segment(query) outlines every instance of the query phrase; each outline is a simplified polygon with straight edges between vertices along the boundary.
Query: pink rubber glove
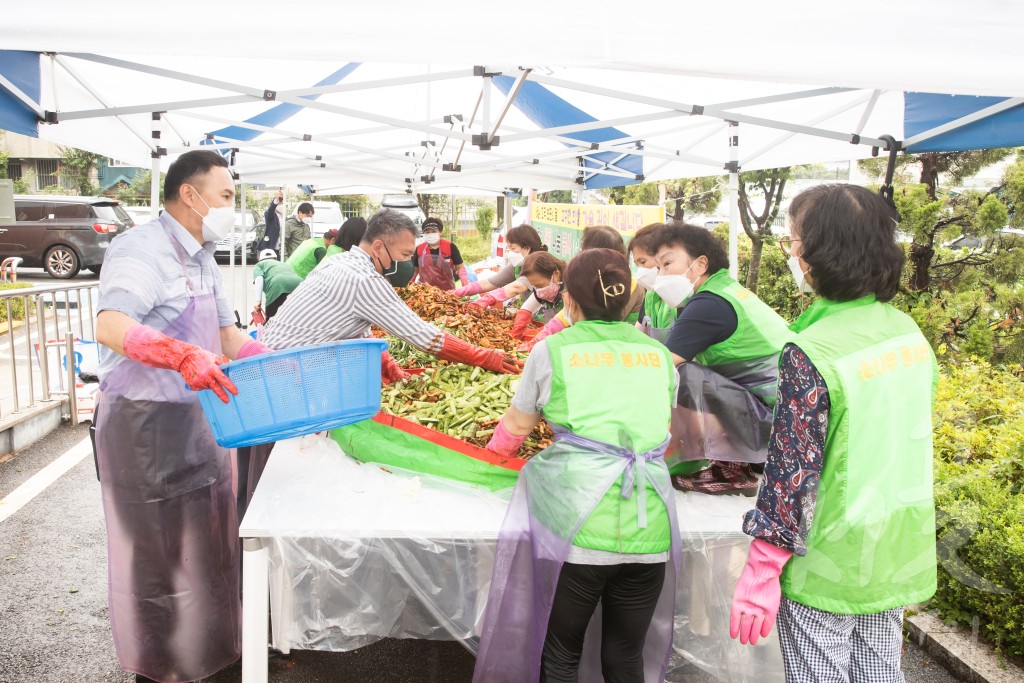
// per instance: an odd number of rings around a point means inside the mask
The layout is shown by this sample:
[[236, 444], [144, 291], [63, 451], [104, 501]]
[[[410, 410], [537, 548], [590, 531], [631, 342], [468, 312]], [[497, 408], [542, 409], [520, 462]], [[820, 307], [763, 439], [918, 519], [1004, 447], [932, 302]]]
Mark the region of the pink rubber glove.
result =
[[730, 617], [730, 637], [739, 639], [742, 644], [756, 645], [760, 636], [766, 638], [775, 622], [781, 599], [780, 575], [784, 566], [792, 556], [792, 551], [781, 549], [761, 539], [754, 539], [750, 546], [746, 565], [735, 590]]
[[227, 391], [236, 396], [238, 391], [233, 383], [217, 366], [229, 360], [224, 356], [218, 356], [207, 350], [195, 345], [175, 339], [144, 325], [136, 324], [126, 332], [123, 341], [124, 356], [150, 367], [174, 370], [180, 373], [191, 390], [212, 389], [224, 404], [229, 402]]
[[510, 334], [513, 338], [521, 340], [524, 339], [525, 332], [533, 318], [532, 312], [521, 308], [517, 313]]
[[411, 375], [403, 370], [388, 352], [382, 352], [381, 367], [381, 377], [384, 383], [398, 382], [409, 378]]
[[235, 359], [241, 359], [270, 352], [274, 350], [273, 349], [253, 339], [249, 339], [240, 346]]
[[546, 337], [564, 330], [567, 327], [557, 315], [544, 325], [544, 326], [534, 337], [532, 341], [533, 346], [537, 342]]
[[476, 281], [450, 291], [451, 293], [457, 296], [464, 297], [480, 293], [482, 290], [481, 282]]
[[499, 304], [509, 299], [511, 295], [506, 292], [504, 287], [493, 290], [492, 292], [483, 295], [469, 305], [485, 307], [492, 305]]
[[464, 283], [464, 285], [469, 285], [470, 282], [467, 270], [464, 264], [458, 267], [458, 277], [461, 283]]
[[518, 436], [512, 434], [504, 427], [503, 420], [499, 420], [494, 432], [485, 448], [503, 456], [514, 456], [526, 438], [526, 435]]

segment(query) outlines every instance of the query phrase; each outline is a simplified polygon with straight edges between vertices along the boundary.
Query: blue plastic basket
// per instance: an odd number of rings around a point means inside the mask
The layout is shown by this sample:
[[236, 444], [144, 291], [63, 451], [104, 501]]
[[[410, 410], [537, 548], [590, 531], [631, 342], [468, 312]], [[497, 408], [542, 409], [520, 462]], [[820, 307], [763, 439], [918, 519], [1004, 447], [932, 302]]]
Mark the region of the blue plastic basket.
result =
[[368, 419], [379, 411], [381, 395], [381, 355], [388, 343], [375, 339], [356, 339], [272, 352], [228, 363], [220, 367], [238, 388], [238, 394], [225, 405], [212, 390], [199, 391], [199, 399], [218, 444], [225, 447], [251, 446], [327, 430]]

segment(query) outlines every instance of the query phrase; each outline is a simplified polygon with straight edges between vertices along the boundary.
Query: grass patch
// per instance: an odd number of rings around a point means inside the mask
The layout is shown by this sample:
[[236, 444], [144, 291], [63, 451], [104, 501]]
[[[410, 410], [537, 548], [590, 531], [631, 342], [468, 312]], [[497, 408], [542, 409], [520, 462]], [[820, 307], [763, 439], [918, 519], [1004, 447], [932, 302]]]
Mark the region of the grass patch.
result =
[[490, 256], [491, 246], [491, 236], [485, 238], [477, 234], [469, 234], [467, 235], [458, 235], [453, 241], [457, 246], [461, 253], [464, 261], [467, 266], [482, 260]]
[[[11, 314], [14, 321], [25, 320], [25, 312], [24, 299], [21, 297], [14, 297], [10, 299], [11, 305]], [[0, 291], [6, 291], [31, 288], [32, 285], [25, 283], [2, 283], [0, 286]], [[6, 301], [0, 300], [0, 322], [4, 322], [8, 321], [7, 305]]]

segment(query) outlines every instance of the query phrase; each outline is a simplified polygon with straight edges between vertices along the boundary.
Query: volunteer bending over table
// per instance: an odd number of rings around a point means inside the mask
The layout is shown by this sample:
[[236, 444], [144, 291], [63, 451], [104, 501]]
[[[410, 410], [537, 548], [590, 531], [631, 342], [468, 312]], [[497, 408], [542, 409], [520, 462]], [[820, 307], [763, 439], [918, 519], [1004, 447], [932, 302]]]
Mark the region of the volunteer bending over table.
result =
[[[581, 251], [597, 248], [606, 248], [619, 252], [628, 258], [625, 244], [619, 231], [609, 226], [597, 225], [585, 227], [581, 239]], [[521, 351], [530, 351], [538, 342], [546, 337], [559, 332], [570, 325], [563, 309], [551, 318], [545, 317], [545, 323], [542, 329], [529, 341], [517, 348]], [[632, 284], [630, 301], [628, 302], [624, 319], [628, 322], [636, 322], [643, 300], [644, 290], [635, 279]], [[531, 302], [527, 301], [523, 308], [529, 307]]]
[[109, 610], [114, 643], [122, 669], [136, 673], [136, 681], [191, 681], [209, 676], [240, 658], [239, 545], [229, 450], [217, 446], [194, 390], [211, 389], [224, 401], [238, 390], [217, 366], [229, 358], [239, 358], [266, 350], [237, 329], [213, 255], [216, 242], [226, 236], [234, 222], [234, 182], [223, 157], [211, 151], [191, 151], [171, 164], [165, 179], [165, 210], [159, 218], [116, 237], [107, 251], [101, 275], [96, 337], [101, 344], [100, 397], [96, 418], [96, 451], [108, 540]]
[[484, 294], [471, 304], [485, 307], [501, 303], [514, 297], [520, 297], [520, 303], [525, 302], [530, 286], [526, 278], [521, 276], [521, 265], [529, 254], [548, 250], [546, 245], [542, 244], [539, 234], [532, 226], [524, 224], [506, 231], [506, 265], [491, 277], [473, 282], [452, 291], [455, 295], [464, 297], [479, 294]]
[[775, 403], [779, 352], [791, 335], [785, 321], [772, 309], [728, 275], [726, 248], [719, 238], [703, 228], [682, 224], [666, 224], [653, 230], [651, 245], [660, 269], [653, 288], [669, 307], [679, 307], [677, 318], [665, 343], [678, 367], [679, 391], [672, 424], [673, 444], [669, 452], [678, 447], [681, 461], [710, 459], [711, 466], [693, 475], [673, 475], [675, 487], [711, 494], [738, 493], [755, 496], [758, 483], [752, 464], [759, 466], [765, 461], [773, 407]]
[[[485, 610], [474, 680], [487, 683], [596, 680], [624, 683], [664, 680], [673, 638], [673, 618], [679, 557], [679, 536], [669, 475], [664, 459], [676, 375], [667, 349], [622, 320], [630, 295], [630, 270], [623, 254], [607, 249], [592, 249], [576, 255], [566, 270], [565, 306], [574, 325], [538, 344], [529, 357], [516, 393], [487, 447], [503, 456], [513, 454], [543, 416], [555, 432], [555, 444], [533, 457], [522, 470], [500, 532], [492, 582]], [[585, 632], [599, 602], [603, 610], [599, 629], [601, 662], [581, 662]]]
[[904, 606], [928, 600], [936, 590], [936, 544], [932, 479], [932, 409], [938, 374], [933, 351], [913, 320], [887, 303], [898, 292], [905, 253], [896, 238], [895, 213], [882, 197], [861, 187], [846, 184], [817, 186], [793, 198], [788, 215], [791, 237], [781, 240], [800, 289], [817, 291], [819, 298], [792, 324], [796, 335], [784, 348], [780, 363], [778, 396], [765, 475], [755, 509], [745, 515], [743, 530], [753, 537], [746, 566], [735, 591], [730, 622], [731, 636], [752, 644], [768, 634], [777, 616], [786, 681], [904, 681], [900, 668]]
[[533, 291], [517, 313], [510, 335], [514, 338], [523, 339], [528, 326], [536, 317], [546, 323], [563, 312], [562, 292], [564, 285], [563, 274], [567, 265], [564, 261], [545, 251], [530, 253], [523, 263], [521, 273], [528, 281]]
[[[472, 345], [423, 321], [395, 293], [394, 288], [407, 285], [414, 270], [412, 258], [415, 252], [416, 229], [411, 219], [396, 211], [383, 209], [370, 218], [361, 243], [346, 253], [332, 257], [313, 270], [264, 328], [261, 340], [273, 349], [285, 349], [339, 340], [365, 337], [373, 324], [423, 351], [436, 355], [439, 359], [477, 366], [490, 371], [513, 374], [521, 371], [522, 363], [504, 352]], [[248, 462], [248, 483], [240, 508], [245, 509], [265, 466], [272, 444], [254, 447]], [[387, 381], [399, 381], [409, 377], [385, 351], [382, 358], [382, 378]]]

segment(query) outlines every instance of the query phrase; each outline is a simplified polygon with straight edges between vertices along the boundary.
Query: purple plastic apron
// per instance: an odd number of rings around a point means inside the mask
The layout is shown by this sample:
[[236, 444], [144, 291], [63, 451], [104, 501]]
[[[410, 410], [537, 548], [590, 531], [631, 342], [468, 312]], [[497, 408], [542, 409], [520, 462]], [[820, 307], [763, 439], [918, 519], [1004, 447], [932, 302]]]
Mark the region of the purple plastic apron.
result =
[[[620, 479], [623, 498], [637, 497], [639, 525], [646, 526], [646, 498], [648, 481], [666, 505], [672, 534], [670, 557], [661, 594], [648, 632], [644, 650], [645, 682], [658, 683], [664, 680], [672, 648], [676, 585], [680, 564], [680, 540], [674, 496], [663, 456], [667, 441], [654, 450], [636, 454], [627, 449], [580, 437], [552, 424], [557, 436], [554, 444], [532, 458], [522, 470], [499, 534], [491, 585], [484, 615], [473, 681], [480, 683], [529, 683], [539, 681], [543, 645], [559, 575], [577, 533], [614, 482]], [[603, 682], [600, 661], [601, 610], [600, 603], [586, 632], [579, 682]], [[566, 474], [566, 459], [586, 458], [589, 465], [585, 482], [578, 477], [568, 484]]]
[[[238, 527], [231, 478], [230, 451], [217, 445], [196, 396], [176, 371], [151, 368], [129, 359], [119, 364], [101, 385], [102, 408], [97, 417], [96, 444], [108, 539], [109, 609], [115, 647], [122, 668], [158, 681], [192, 681], [209, 676], [240, 658], [239, 550]], [[168, 234], [181, 262], [190, 299], [183, 312], [162, 333], [220, 354], [220, 331], [214, 294], [196, 294], [184, 266], [184, 252], [176, 240]]]
[[455, 288], [453, 269], [451, 258], [447, 258], [441, 253], [440, 248], [436, 255], [432, 253], [428, 245], [418, 257], [419, 278], [421, 282], [430, 284], [444, 291], [449, 291]]

